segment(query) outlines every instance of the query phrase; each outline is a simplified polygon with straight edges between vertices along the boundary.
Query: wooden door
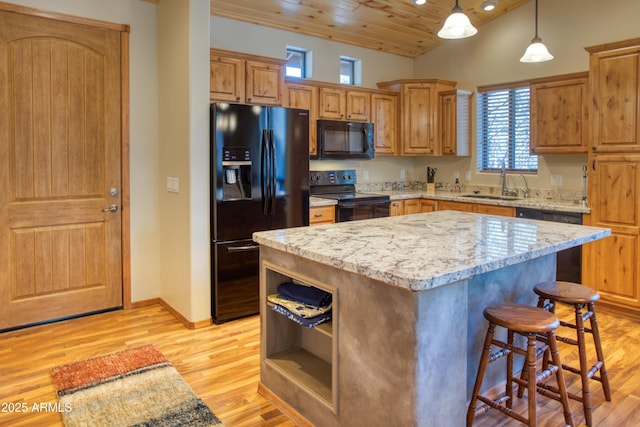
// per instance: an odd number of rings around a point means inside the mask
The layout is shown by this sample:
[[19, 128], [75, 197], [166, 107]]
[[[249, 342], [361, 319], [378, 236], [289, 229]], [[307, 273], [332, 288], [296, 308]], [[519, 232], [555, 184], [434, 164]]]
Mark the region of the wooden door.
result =
[[121, 31], [102, 28], [0, 10], [0, 124], [0, 330], [29, 324], [122, 306], [121, 209], [121, 143], [122, 139], [121, 56]]

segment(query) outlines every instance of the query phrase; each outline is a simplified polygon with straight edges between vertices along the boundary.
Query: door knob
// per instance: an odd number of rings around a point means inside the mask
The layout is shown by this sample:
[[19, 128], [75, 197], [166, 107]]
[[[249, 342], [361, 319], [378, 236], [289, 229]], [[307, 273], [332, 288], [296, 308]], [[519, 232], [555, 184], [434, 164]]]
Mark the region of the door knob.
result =
[[110, 204], [109, 207], [102, 210], [104, 212], [115, 212], [119, 209], [118, 208], [116, 204]]

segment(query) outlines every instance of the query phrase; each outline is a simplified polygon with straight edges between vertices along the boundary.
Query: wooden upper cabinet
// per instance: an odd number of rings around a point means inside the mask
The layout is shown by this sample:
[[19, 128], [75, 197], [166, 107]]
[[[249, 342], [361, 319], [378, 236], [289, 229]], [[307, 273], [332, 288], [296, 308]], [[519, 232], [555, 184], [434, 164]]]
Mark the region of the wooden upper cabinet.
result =
[[590, 68], [593, 97], [592, 112], [591, 117], [593, 121], [593, 150], [602, 151], [640, 151], [640, 38], [631, 40], [586, 48], [590, 55]]
[[282, 64], [276, 63], [268, 63], [256, 61], [246, 61], [246, 102], [249, 103], [269, 105], [282, 105], [282, 94], [284, 86], [284, 68]]
[[287, 95], [285, 101], [285, 106], [292, 108], [296, 108], [309, 110], [309, 147], [310, 155], [317, 155], [317, 116], [318, 94], [318, 88], [314, 86], [295, 84], [287, 84]]
[[387, 94], [373, 93], [371, 96], [371, 118], [374, 125], [375, 151], [375, 155], [394, 155], [398, 154], [397, 140], [398, 134], [398, 96], [394, 94]]
[[344, 120], [355, 121], [363, 121], [367, 122], [371, 121], [371, 92], [363, 90], [350, 90], [338, 87], [326, 86], [319, 87], [319, 108], [318, 117], [322, 119]]
[[245, 61], [237, 58], [230, 58], [212, 53], [210, 59], [210, 100], [233, 102], [243, 102], [245, 97]]
[[328, 87], [319, 87], [319, 106], [318, 117], [322, 119], [332, 119], [341, 120], [345, 119], [346, 101], [346, 91], [343, 89]]
[[283, 105], [284, 89], [285, 91], [284, 68], [285, 60], [257, 56], [215, 49], [210, 49], [210, 97], [212, 101], [218, 101], [257, 104], [264, 105]]
[[400, 92], [401, 118], [401, 155], [435, 155], [440, 154], [440, 145], [437, 140], [438, 133], [437, 126], [438, 92], [455, 89], [455, 83], [441, 80], [428, 79], [430, 80], [402, 80], [378, 83], [379, 88]]
[[370, 122], [371, 118], [370, 110], [371, 106], [371, 95], [369, 92], [348, 90], [346, 93], [346, 119], [348, 120]]
[[530, 149], [533, 154], [566, 154], [583, 153], [588, 151], [588, 111], [589, 103], [588, 72], [585, 72], [536, 80], [531, 82], [530, 103]]
[[403, 101], [403, 135], [402, 154], [437, 154], [435, 136], [435, 126], [434, 113], [436, 109], [435, 89], [432, 85], [412, 84], [408, 84], [402, 89]]
[[438, 95], [438, 107], [439, 139], [441, 146], [441, 155], [464, 156], [470, 156], [471, 152], [470, 146], [471, 140], [471, 92], [456, 90], [441, 91]]

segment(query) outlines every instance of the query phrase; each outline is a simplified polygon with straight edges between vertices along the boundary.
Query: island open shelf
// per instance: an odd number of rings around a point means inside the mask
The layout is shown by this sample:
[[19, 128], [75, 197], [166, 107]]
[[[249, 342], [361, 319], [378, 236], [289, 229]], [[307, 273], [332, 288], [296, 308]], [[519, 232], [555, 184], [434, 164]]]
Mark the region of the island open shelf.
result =
[[287, 269], [265, 261], [261, 266], [261, 278], [266, 285], [260, 295], [264, 305], [261, 310], [264, 336], [262, 346], [265, 356], [263, 365], [279, 375], [283, 381], [291, 381], [291, 387], [298, 388], [309, 394], [309, 398], [318, 399], [323, 405], [335, 411], [336, 379], [334, 328], [335, 318], [310, 328], [303, 326], [272, 310], [274, 304], [266, 300], [267, 296], [276, 293], [279, 284], [285, 282], [294, 282], [302, 285], [316, 287], [332, 294], [332, 312], [336, 313], [338, 304], [336, 289], [311, 277]]

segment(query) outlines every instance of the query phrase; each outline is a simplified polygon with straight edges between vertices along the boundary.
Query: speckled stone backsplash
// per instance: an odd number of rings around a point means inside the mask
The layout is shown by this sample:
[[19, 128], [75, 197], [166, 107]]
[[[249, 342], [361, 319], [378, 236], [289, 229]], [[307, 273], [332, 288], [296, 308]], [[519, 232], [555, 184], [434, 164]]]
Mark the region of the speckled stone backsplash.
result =
[[[386, 191], [417, 190], [426, 190], [426, 183], [421, 181], [397, 181], [393, 182], [384, 182], [356, 184], [357, 191], [365, 192]], [[555, 189], [530, 189], [529, 198], [577, 202], [581, 201], [583, 196], [582, 191], [573, 189], [553, 188]], [[467, 184], [462, 184], [461, 189], [461, 193], [472, 193], [477, 191], [481, 194], [499, 194], [502, 189], [498, 186], [479, 185]], [[448, 183], [436, 183], [436, 191], [453, 191], [453, 186]], [[519, 197], [524, 196], [519, 188]]]

